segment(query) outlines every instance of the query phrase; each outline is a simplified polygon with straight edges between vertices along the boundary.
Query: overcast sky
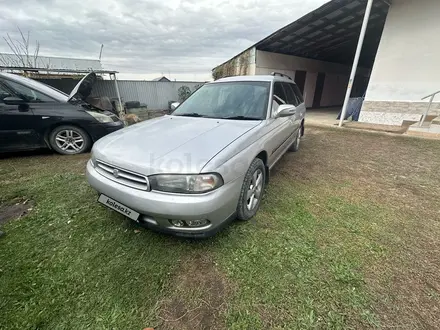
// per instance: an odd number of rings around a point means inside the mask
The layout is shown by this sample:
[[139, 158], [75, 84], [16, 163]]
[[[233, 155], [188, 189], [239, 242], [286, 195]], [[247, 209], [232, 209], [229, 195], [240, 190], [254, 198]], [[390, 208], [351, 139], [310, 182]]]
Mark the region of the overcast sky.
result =
[[[99, 58], [100, 44], [104, 44], [102, 63], [105, 68], [120, 71], [119, 79], [150, 79], [163, 74], [177, 80], [210, 80], [212, 68], [227, 60], [278, 29], [325, 3], [328, 0], [240, 0], [236, 1], [190, 0], [70, 0], [0, 0], [0, 30], [3, 37], [8, 32], [14, 37], [18, 37], [17, 25], [25, 32], [30, 31], [32, 40], [40, 40], [40, 55], [67, 57]], [[2, 37], [0, 41], [0, 52], [10, 52]]]

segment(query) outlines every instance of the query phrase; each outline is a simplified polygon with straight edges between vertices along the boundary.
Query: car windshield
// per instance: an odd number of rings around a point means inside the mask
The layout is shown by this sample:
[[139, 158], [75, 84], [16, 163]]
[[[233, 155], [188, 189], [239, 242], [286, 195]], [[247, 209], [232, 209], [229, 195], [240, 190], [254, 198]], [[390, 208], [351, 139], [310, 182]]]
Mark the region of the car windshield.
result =
[[268, 100], [270, 88], [270, 82], [259, 82], [247, 81], [245, 82], [223, 82], [207, 84], [202, 87], [192, 95], [173, 112], [173, 115], [179, 116], [202, 117], [244, 120], [261, 120], [265, 118], [268, 104]]
[[15, 83], [21, 84], [24, 88], [33, 89], [46, 95], [60, 102], [67, 102], [69, 96], [61, 91], [51, 86], [45, 84], [41, 82], [35, 80], [20, 76], [12, 75], [6, 75], [7, 78], [11, 78], [10, 80]]

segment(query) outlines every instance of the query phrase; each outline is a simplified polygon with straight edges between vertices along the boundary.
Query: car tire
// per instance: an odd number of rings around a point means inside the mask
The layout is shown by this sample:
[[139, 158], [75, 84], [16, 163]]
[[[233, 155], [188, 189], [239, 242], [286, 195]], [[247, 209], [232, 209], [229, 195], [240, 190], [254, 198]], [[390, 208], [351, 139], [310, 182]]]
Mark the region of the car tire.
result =
[[59, 126], [52, 130], [49, 136], [49, 141], [50, 147], [58, 153], [65, 155], [72, 155], [79, 154], [85, 152], [89, 150], [91, 146], [91, 140], [87, 132], [80, 128], [75, 126], [69, 125], [62, 125], [64, 126]]
[[262, 160], [256, 157], [252, 162], [245, 176], [243, 183], [237, 208], [237, 217], [239, 220], [246, 221], [254, 217], [258, 210], [260, 206], [261, 200], [263, 196], [265, 186], [266, 178], [266, 169], [264, 164]]
[[296, 134], [295, 142], [294, 140], [293, 144], [289, 147], [289, 151], [294, 152], [295, 152], [299, 151], [301, 138], [303, 134], [303, 130], [301, 126]]

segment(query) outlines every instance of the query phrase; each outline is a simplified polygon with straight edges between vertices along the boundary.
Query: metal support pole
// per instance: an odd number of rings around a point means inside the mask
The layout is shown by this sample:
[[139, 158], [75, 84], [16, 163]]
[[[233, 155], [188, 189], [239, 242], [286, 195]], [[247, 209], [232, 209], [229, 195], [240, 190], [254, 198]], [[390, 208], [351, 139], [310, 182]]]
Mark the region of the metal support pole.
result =
[[430, 99], [428, 107], [426, 111], [423, 115], [421, 120], [419, 124], [419, 127], [423, 127], [422, 126], [425, 121], [428, 114], [429, 113], [432, 106], [433, 101], [435, 96], [435, 94], [433, 94]]
[[339, 124], [339, 127], [342, 127], [345, 117], [347, 111], [348, 103], [350, 98], [353, 85], [362, 49], [370, 16], [373, 3], [374, 0], [368, 0], [364, 17], [363, 24], [361, 30], [359, 39], [355, 56], [351, 73], [343, 106]]
[[119, 113], [119, 117], [122, 118], [123, 114], [123, 107], [122, 103], [118, 86], [117, 78], [115, 73], [112, 74], [114, 79], [115, 85], [117, 96], [119, 103], [120, 109]]

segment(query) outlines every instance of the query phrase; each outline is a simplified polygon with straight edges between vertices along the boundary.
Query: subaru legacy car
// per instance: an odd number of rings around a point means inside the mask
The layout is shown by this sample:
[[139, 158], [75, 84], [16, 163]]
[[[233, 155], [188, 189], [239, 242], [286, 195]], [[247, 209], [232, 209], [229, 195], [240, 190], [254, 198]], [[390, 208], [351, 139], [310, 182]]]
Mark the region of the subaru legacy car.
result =
[[225, 78], [204, 85], [176, 108], [172, 114], [131, 126], [100, 139], [93, 147], [91, 157], [87, 165], [87, 178], [90, 185], [99, 192], [99, 202], [146, 227], [180, 236], [193, 237], [211, 236], [233, 219], [250, 220], [259, 209], [265, 186], [269, 181], [269, 171], [287, 150], [298, 151], [304, 131], [305, 104], [301, 93], [293, 80], [282, 74], [274, 74], [265, 76], [244, 76]]
[[96, 78], [96, 74], [92, 72], [85, 76], [77, 85], [69, 95], [49, 86], [31, 79], [13, 74], [0, 73], [0, 152], [7, 152], [43, 148], [50, 148], [61, 154], [76, 154], [88, 151], [94, 142], [105, 135], [120, 129], [124, 126], [117, 116], [107, 111], [103, 111], [85, 102], [85, 98], [89, 96]]

